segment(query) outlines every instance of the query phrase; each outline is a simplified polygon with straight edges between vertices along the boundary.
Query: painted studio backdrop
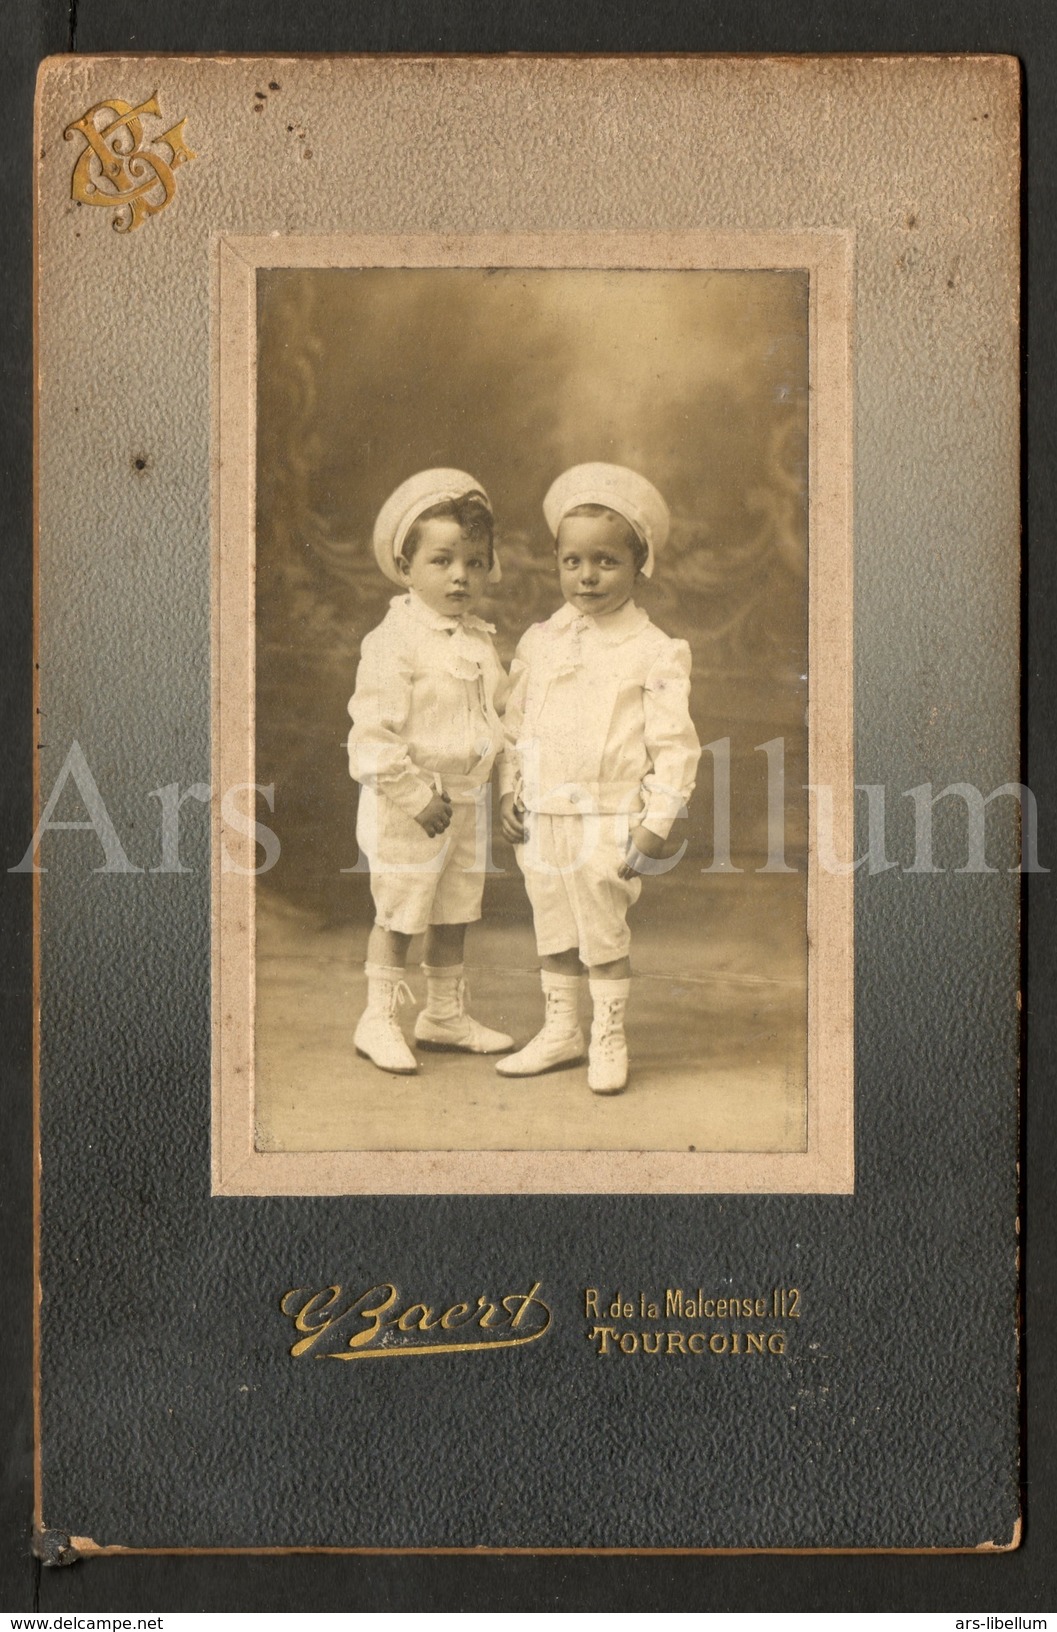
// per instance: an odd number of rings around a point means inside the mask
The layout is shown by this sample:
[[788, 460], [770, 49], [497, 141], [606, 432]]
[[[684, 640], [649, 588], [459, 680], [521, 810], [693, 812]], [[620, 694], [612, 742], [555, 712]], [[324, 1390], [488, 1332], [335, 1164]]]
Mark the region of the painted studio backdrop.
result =
[[[280, 860], [257, 884], [256, 1118], [258, 1147], [272, 1151], [413, 1148], [796, 1150], [805, 1146], [806, 1069], [807, 485], [808, 281], [797, 271], [280, 270], [258, 273], [258, 372], [256, 782], [273, 785]], [[632, 465], [658, 485], [672, 509], [672, 537], [637, 599], [664, 632], [689, 642], [693, 656], [692, 712], [705, 751], [688, 818], [676, 826], [689, 848], [672, 873], [649, 880], [631, 914], [635, 979], [627, 1018], [633, 1077], [619, 1099], [596, 1100], [575, 1070], [523, 1081], [499, 1079], [489, 1058], [425, 1055], [418, 1077], [394, 1079], [354, 1056], [351, 1037], [363, 1002], [362, 960], [373, 909], [354, 834], [357, 788], [349, 777], [344, 744], [361, 638], [380, 621], [395, 590], [377, 571], [369, 538], [381, 502], [411, 472], [451, 465], [474, 473], [492, 498], [504, 578], [482, 609], [506, 664], [527, 624], [551, 615], [562, 599], [540, 500], [560, 470], [593, 459]], [[524, 1041], [538, 1028], [540, 1000], [531, 916], [512, 851], [496, 833], [482, 921], [467, 932], [467, 972], [475, 1014]], [[408, 983], [423, 996], [413, 946]]]

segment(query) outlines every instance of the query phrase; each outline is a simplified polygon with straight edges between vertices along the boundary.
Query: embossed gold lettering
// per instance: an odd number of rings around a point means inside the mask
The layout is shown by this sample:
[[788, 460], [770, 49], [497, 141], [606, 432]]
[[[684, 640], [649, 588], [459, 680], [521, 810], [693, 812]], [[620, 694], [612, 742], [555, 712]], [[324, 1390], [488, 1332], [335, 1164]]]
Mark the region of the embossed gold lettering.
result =
[[413, 1304], [403, 1311], [396, 1321], [397, 1328], [402, 1331], [421, 1330], [425, 1331], [432, 1329], [440, 1323], [439, 1319], [429, 1319], [433, 1312], [426, 1304]]
[[[688, 1333], [684, 1330], [652, 1331], [622, 1329], [615, 1325], [598, 1325], [591, 1328], [586, 1334], [601, 1357], [665, 1354], [669, 1356], [676, 1354], [711, 1357], [739, 1356], [745, 1354], [763, 1354], [784, 1355], [786, 1351], [786, 1334], [782, 1331], [751, 1333], [738, 1330], [692, 1331]], [[684, 1310], [690, 1302], [684, 1296]]]
[[[347, 1349], [355, 1349], [370, 1343], [382, 1327], [382, 1316], [393, 1306], [397, 1298], [396, 1286], [386, 1283], [365, 1292], [352, 1308], [371, 1323], [362, 1330], [353, 1333], [348, 1339], [346, 1345]], [[382, 1292], [386, 1294], [381, 1303], [372, 1308], [357, 1309], [357, 1305], [378, 1292]]]
[[615, 1339], [617, 1335], [615, 1328], [608, 1326], [596, 1326], [589, 1335], [591, 1341], [598, 1341], [598, 1354], [603, 1357], [611, 1352], [609, 1346], [610, 1339]]
[[527, 1294], [512, 1294], [502, 1298], [502, 1307], [512, 1317], [510, 1321], [511, 1329], [516, 1329], [520, 1327], [529, 1309], [534, 1305], [541, 1308], [546, 1308], [536, 1299], [536, 1294], [540, 1291], [541, 1283], [537, 1281]]
[[309, 1334], [294, 1344], [291, 1350], [291, 1355], [299, 1355], [307, 1351], [334, 1323], [335, 1316], [327, 1314], [341, 1298], [341, 1286], [334, 1285], [309, 1297], [307, 1301], [295, 1311], [290, 1305], [304, 1292], [303, 1288], [293, 1289], [285, 1294], [280, 1304], [283, 1313], [293, 1317], [296, 1330]]
[[[290, 1351], [295, 1358], [314, 1350], [316, 1358], [353, 1359], [522, 1346], [535, 1341], [549, 1329], [552, 1312], [539, 1295], [542, 1283], [536, 1280], [527, 1292], [508, 1294], [497, 1300], [481, 1295], [474, 1305], [461, 1300], [444, 1307], [437, 1302], [403, 1302], [394, 1283], [382, 1283], [352, 1298], [337, 1283], [318, 1292], [296, 1287], [281, 1296], [280, 1307], [303, 1335]], [[480, 1327], [480, 1335], [444, 1342], [444, 1335], [472, 1326]], [[351, 1332], [347, 1323], [354, 1319], [358, 1322]], [[337, 1333], [343, 1322], [346, 1335]], [[504, 1329], [517, 1335], [503, 1336]], [[319, 1341], [329, 1333], [326, 1343]]]

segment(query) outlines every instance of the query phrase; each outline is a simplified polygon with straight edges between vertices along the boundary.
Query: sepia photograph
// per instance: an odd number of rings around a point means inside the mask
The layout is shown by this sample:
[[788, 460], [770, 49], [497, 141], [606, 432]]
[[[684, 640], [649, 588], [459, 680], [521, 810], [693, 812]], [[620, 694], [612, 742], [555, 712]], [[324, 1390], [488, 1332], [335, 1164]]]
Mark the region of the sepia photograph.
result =
[[253, 280], [252, 773], [242, 783], [256, 801], [252, 877], [252, 1141], [255, 1154], [332, 1157], [338, 1153], [585, 1153], [727, 1159], [803, 1157], [809, 1152], [809, 1013], [812, 325], [818, 319], [810, 266], [273, 265], [257, 266]]

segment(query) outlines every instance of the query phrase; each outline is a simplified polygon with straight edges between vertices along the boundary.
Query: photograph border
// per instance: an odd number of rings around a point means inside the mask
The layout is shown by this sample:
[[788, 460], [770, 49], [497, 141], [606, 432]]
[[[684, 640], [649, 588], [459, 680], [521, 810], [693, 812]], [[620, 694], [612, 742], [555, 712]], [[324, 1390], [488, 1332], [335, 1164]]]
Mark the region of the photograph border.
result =
[[240, 838], [224, 820], [221, 801], [214, 801], [212, 927], [213, 1193], [221, 1195], [599, 1193], [850, 1193], [854, 1187], [853, 1042], [853, 868], [849, 860], [853, 831], [851, 335], [854, 255], [852, 232], [838, 228], [788, 231], [572, 232], [486, 234], [219, 236], [214, 285], [212, 515], [214, 544], [212, 690], [213, 788], [255, 787], [254, 541], [256, 520], [256, 281], [259, 268], [437, 267], [676, 270], [804, 270], [809, 275], [808, 678], [808, 787], [826, 790], [824, 842], [816, 798], [809, 808], [807, 920], [808, 994], [807, 1147], [799, 1152], [426, 1150], [286, 1152], [257, 1150], [254, 1135], [254, 846], [252, 817]]

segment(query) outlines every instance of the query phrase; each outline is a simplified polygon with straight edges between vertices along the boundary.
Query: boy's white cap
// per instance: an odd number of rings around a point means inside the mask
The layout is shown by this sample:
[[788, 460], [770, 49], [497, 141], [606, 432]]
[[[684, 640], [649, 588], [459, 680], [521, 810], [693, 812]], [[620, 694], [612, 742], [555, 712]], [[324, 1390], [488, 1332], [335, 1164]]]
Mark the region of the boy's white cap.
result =
[[[404, 585], [396, 564], [411, 528], [425, 511], [440, 503], [463, 498], [470, 494], [479, 495], [491, 513], [491, 504], [483, 487], [468, 473], [456, 469], [436, 468], [417, 473], [401, 484], [384, 503], [378, 514], [373, 531], [373, 548], [379, 568], [393, 582]], [[502, 576], [497, 553], [493, 548], [489, 582], [498, 582]]]
[[627, 467], [597, 462], [572, 467], [556, 479], [544, 497], [543, 508], [548, 527], [556, 539], [562, 519], [572, 510], [582, 505], [595, 504], [607, 507], [626, 519], [647, 548], [647, 558], [641, 570], [645, 577], [652, 577], [655, 555], [667, 541], [670, 525], [670, 512], [661, 494], [647, 479]]

